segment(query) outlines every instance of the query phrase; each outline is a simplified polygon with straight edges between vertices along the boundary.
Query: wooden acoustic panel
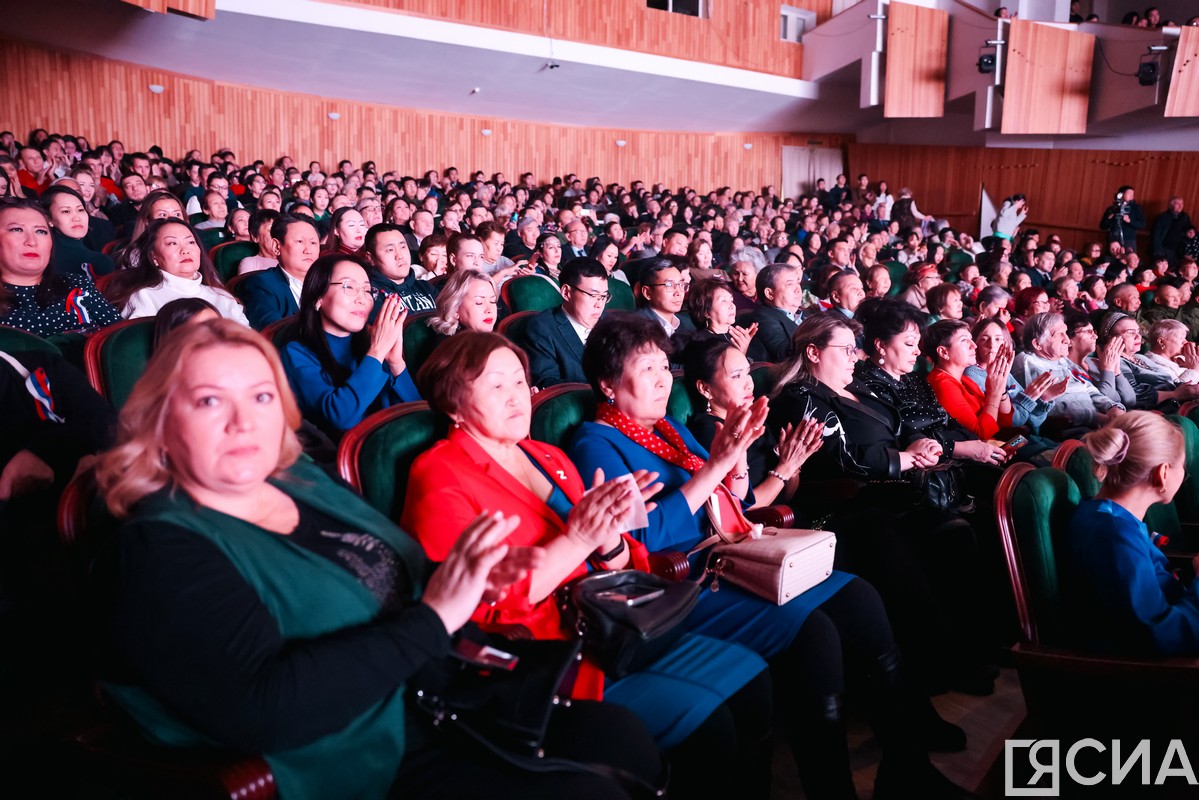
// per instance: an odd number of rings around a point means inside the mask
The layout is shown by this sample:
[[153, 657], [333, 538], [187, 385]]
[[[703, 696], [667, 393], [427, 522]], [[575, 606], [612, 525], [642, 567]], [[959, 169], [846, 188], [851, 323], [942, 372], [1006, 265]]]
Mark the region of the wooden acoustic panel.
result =
[[215, 0], [122, 0], [122, 2], [137, 6], [156, 13], [164, 13], [173, 12], [189, 16], [206, 19], [212, 19], [215, 15]]
[[[1059, 233], [1066, 247], [1078, 248], [1091, 241], [1104, 241], [1105, 235], [1097, 226], [1116, 189], [1125, 184], [1133, 186], [1149, 223], [1165, 209], [1171, 196], [1182, 195], [1189, 201], [1194, 198], [1194, 175], [1199, 174], [1199, 152], [1108, 151], [1102, 150], [946, 147], [940, 146], [849, 144], [848, 174], [867, 173], [872, 181], [887, 180], [893, 193], [903, 185], [911, 188], [921, 212], [949, 220], [954, 227], [977, 235], [982, 185], [997, 206], [1008, 196], [1021, 192], [1028, 197], [1029, 217], [1024, 226], [1041, 230], [1043, 243], [1049, 233]], [[1140, 233], [1142, 249], [1147, 250], [1149, 235], [1147, 230]]]
[[948, 47], [949, 14], [945, 11], [892, 1], [888, 7], [884, 109], [884, 118], [938, 118], [944, 116]]
[[[381, 170], [412, 174], [455, 164], [461, 171], [503, 172], [510, 178], [530, 170], [541, 180], [572, 172], [626, 183], [635, 179], [706, 191], [721, 186], [756, 190], [781, 183], [783, 145], [841, 147], [849, 137], [843, 134], [690, 133], [573, 127], [435, 112], [288, 93], [212, 81], [0, 38], [0, 73], [10, 85], [23, 87], [21, 92], [0, 93], [0, 116], [11, 129], [24, 132], [41, 126], [56, 132], [85, 135], [94, 146], [119, 138], [129, 150], [145, 149], [157, 143], [172, 160], [197, 147], [206, 156], [221, 148], [231, 148], [243, 164], [258, 158], [271, 162], [286, 153], [302, 166], [315, 159], [330, 167], [343, 157], [355, 163], [373, 158]], [[165, 87], [161, 95], [148, 92], [149, 83]], [[331, 121], [330, 111], [342, 115]]]
[[1003, 98], [1001, 132], [1005, 134], [1084, 134], [1086, 129], [1095, 37], [1089, 34], [1016, 19], [1010, 24]]
[[[802, 45], [780, 39], [780, 3], [757, 0], [712, 0], [709, 20], [648, 8], [645, 0], [607, 0], [603, 2], [535, 0], [343, 0], [348, 4], [360, 4], [410, 14], [543, 36], [744, 69], [795, 78], [802, 76]], [[832, 0], [788, 0], [788, 5], [816, 12], [818, 24], [832, 15]]]
[[1199, 27], [1183, 26], [1178, 43], [1170, 85], [1168, 91], [1164, 117], [1192, 117], [1199, 116]]

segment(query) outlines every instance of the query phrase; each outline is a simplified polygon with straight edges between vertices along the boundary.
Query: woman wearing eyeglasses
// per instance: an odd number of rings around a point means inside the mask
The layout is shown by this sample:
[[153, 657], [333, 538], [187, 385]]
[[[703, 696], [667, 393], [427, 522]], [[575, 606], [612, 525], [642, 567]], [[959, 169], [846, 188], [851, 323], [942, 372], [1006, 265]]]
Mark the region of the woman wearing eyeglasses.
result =
[[408, 311], [396, 294], [385, 298], [373, 327], [366, 327], [377, 290], [370, 285], [366, 263], [354, 255], [330, 254], [316, 260], [307, 273], [302, 287], [296, 339], [287, 343], [282, 352], [283, 365], [304, 417], [335, 439], [361, 421], [368, 413], [398, 403], [421, 399], [403, 358], [403, 325]]

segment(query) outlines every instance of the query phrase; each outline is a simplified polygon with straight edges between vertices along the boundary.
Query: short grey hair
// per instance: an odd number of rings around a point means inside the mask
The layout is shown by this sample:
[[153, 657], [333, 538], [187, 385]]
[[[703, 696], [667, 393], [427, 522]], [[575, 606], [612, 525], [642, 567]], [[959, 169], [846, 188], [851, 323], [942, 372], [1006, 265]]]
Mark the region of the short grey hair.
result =
[[979, 292], [976, 301], [979, 306], [985, 303], [1007, 305], [1011, 299], [1011, 294], [1001, 287], [993, 284], [985, 287]]
[[1151, 325], [1149, 329], [1147, 339], [1151, 350], [1160, 338], [1164, 338], [1169, 333], [1176, 330], [1181, 330], [1185, 333], [1189, 331], [1187, 325], [1176, 319], [1161, 319]]
[[766, 266], [767, 262], [765, 256], [762, 251], [755, 247], [749, 246], [736, 249], [730, 254], [728, 262], [730, 269], [734, 264], [741, 263], [749, 263], [753, 268], [755, 275]]
[[1061, 313], [1051, 312], [1044, 312], [1033, 315], [1025, 322], [1022, 332], [1022, 342], [1026, 351], [1033, 352], [1033, 341], [1043, 339], [1051, 328], [1058, 324], [1064, 324], [1064, 318]]

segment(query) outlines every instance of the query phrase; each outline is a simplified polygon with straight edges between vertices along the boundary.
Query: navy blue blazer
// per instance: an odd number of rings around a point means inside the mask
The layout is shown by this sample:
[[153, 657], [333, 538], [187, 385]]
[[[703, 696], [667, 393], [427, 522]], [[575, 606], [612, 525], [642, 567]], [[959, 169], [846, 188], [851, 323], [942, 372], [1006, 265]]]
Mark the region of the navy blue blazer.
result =
[[247, 318], [254, 329], [260, 331], [270, 324], [284, 318], [298, 313], [298, 306], [291, 291], [286, 274], [279, 265], [272, 268], [251, 273], [241, 280], [235, 288], [237, 297], [243, 304]]
[[523, 330], [523, 344], [528, 354], [532, 385], [542, 388], [567, 382], [587, 383], [587, 379], [581, 367], [581, 359], [584, 346], [562, 307], [543, 311], [529, 318]]

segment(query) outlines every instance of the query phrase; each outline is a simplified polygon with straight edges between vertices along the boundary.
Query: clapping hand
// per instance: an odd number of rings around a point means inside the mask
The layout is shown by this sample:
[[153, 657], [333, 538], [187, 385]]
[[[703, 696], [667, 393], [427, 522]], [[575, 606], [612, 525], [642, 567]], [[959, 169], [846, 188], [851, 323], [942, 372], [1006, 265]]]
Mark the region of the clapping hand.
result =
[[823, 442], [824, 422], [810, 417], [800, 422], [798, 428], [790, 423], [780, 431], [778, 450], [779, 459], [778, 472], [788, 476], [794, 475], [811, 456], [821, 449]]
[[541, 566], [545, 551], [536, 547], [511, 547], [503, 543], [521, 522], [518, 516], [505, 517], [501, 512], [482, 514], [469, 524], [442, 563], [429, 579], [421, 600], [438, 615], [449, 634], [455, 632], [467, 622], [481, 602], [495, 602], [502, 598], [508, 587], [520, 581], [531, 571]]
[[601, 548], [607, 550], [612, 540], [629, 529], [627, 519], [638, 493], [646, 504], [647, 513], [657, 506], [649, 500], [664, 487], [657, 480], [659, 473], [645, 470], [638, 470], [632, 474], [636, 489], [627, 481], [618, 479], [605, 482], [603, 471], [596, 469], [592, 486], [574, 507], [569, 515], [566, 536], [585, 545], [589, 551]]
[[769, 411], [766, 398], [762, 397], [749, 404], [730, 408], [723, 424], [717, 424], [717, 431], [710, 449], [710, 463], [720, 464], [725, 468], [722, 473], [726, 473], [742, 460], [750, 445], [764, 433], [765, 420]]
[[745, 328], [735, 325], [730, 326], [729, 333], [733, 346], [743, 353], [746, 353], [758, 329], [758, 324], [756, 322]]

